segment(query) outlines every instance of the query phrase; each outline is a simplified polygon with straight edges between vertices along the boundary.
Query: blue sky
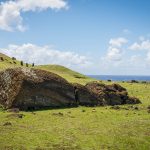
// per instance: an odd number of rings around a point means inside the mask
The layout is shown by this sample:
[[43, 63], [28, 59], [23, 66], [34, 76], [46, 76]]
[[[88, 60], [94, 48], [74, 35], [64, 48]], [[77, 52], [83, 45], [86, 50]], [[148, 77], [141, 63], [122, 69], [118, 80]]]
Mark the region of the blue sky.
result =
[[27, 0], [6, 0], [4, 1], [0, 1], [0, 52], [4, 53], [11, 56], [14, 56], [30, 63], [34, 62], [37, 64], [60, 64], [83, 73], [86, 74], [101, 74], [136, 75], [150, 75], [150, 6], [150, 0]]

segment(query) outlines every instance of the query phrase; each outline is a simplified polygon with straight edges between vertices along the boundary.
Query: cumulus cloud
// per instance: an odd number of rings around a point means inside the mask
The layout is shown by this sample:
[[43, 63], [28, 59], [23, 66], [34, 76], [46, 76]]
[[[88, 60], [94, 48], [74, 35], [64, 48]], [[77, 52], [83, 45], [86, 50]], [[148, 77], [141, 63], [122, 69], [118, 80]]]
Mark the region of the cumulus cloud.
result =
[[150, 40], [142, 40], [140, 43], [136, 42], [132, 44], [129, 48], [129, 49], [134, 50], [150, 50]]
[[113, 47], [109, 47], [106, 57], [108, 60], [115, 61], [120, 61], [121, 60], [122, 52], [120, 49]]
[[128, 42], [127, 39], [123, 38], [124, 37], [120, 37], [118, 38], [110, 39], [109, 44], [113, 47], [120, 47], [124, 44]]
[[27, 43], [29, 44], [17, 45], [9, 45], [8, 48], [0, 48], [0, 52], [12, 57], [16, 57], [17, 59], [22, 60], [25, 62], [32, 63], [34, 62], [36, 65], [43, 64], [56, 64], [63, 65], [69, 67], [77, 66], [80, 68], [88, 66], [90, 63], [89, 59], [85, 56], [80, 55], [76, 53], [69, 51], [63, 51], [57, 50], [49, 46], [38, 46], [33, 44]]
[[107, 51], [107, 53], [105, 57], [105, 60], [110, 61], [120, 61], [122, 58], [123, 53], [122, 46], [128, 42], [127, 39], [123, 38], [124, 37], [120, 37], [118, 38], [110, 39], [109, 43], [109, 47]]
[[30, 11], [42, 11], [48, 9], [54, 9], [58, 10], [64, 8], [68, 8], [67, 3], [65, 0], [8, 0], [10, 1], [2, 2], [0, 4], [0, 28], [1, 30], [12, 31], [16, 30], [23, 31], [27, 28], [23, 25], [23, 19], [21, 15], [22, 13]]
[[145, 60], [142, 61], [146, 61], [146, 62], [149, 66], [150, 62], [150, 40], [144, 40], [144, 37], [142, 41], [141, 39], [139, 43], [137, 42], [133, 43], [129, 48], [131, 50], [135, 50], [136, 51], [141, 50], [142, 51], [146, 51], [147, 55], [146, 53], [146, 57]]
[[121, 37], [121, 38], [110, 39], [107, 51], [105, 56], [101, 57], [99, 66], [102, 68], [106, 75], [107, 74], [142, 74], [149, 75], [150, 73], [150, 39], [147, 38], [143, 36], [139, 37], [138, 36], [138, 41], [133, 42], [131, 45], [129, 45], [128, 40], [124, 38]]

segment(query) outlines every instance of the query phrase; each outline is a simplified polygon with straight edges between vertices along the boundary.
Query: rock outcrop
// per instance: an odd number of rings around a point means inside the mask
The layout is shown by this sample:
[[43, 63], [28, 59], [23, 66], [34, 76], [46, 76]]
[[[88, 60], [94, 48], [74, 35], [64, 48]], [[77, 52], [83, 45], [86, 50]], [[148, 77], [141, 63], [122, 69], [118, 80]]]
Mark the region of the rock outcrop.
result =
[[14, 69], [8, 69], [4, 71], [0, 72], [0, 104], [7, 108], [18, 108], [22, 110], [38, 109], [42, 108], [53, 107], [64, 107], [80, 105], [90, 106], [101, 105], [99, 106], [108, 105], [112, 105], [131, 104], [140, 103], [140, 101], [136, 98], [129, 97], [126, 89], [117, 84], [107, 85], [96, 82], [91, 82], [84, 86], [79, 84], [72, 84], [56, 74], [41, 70], [34, 69], [28, 68], [16, 68]]
[[99, 99], [95, 93], [91, 90], [84, 86], [80, 84], [75, 83], [73, 84], [75, 91], [75, 97], [76, 101], [79, 105], [86, 106], [91, 106], [102, 105], [99, 103]]
[[127, 90], [118, 84], [106, 85], [101, 83], [95, 82], [89, 82], [91, 83], [87, 83], [85, 87], [92, 91], [97, 96], [99, 101], [100, 101], [102, 105], [114, 105], [131, 104], [136, 104], [141, 103], [139, 99], [137, 98], [132, 97], [128, 96], [128, 94]]
[[15, 69], [8, 69], [2, 72], [0, 72], [0, 103], [6, 108], [16, 107], [24, 110], [31, 109], [36, 109], [48, 107], [61, 107], [65, 106], [74, 105], [75, 103], [74, 91], [74, 87], [66, 81], [66, 80], [55, 74], [40, 70], [25, 68], [19, 68]]

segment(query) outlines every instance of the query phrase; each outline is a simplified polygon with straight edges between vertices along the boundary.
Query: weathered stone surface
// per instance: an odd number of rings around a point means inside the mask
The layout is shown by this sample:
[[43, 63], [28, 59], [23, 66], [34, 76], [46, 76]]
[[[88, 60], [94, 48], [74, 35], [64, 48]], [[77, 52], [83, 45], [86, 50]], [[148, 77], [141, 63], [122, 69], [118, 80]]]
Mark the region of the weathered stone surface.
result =
[[95, 93], [99, 99], [99, 101], [105, 105], [114, 105], [131, 104], [136, 104], [141, 103], [139, 99], [137, 98], [133, 98], [128, 96], [128, 94], [127, 90], [118, 84], [106, 85], [101, 83], [95, 82], [91, 82], [87, 84], [86, 85], [87, 88]]
[[128, 97], [128, 99], [126, 101], [127, 104], [138, 104], [142, 102], [138, 99], [139, 98], [134, 97]]
[[62, 107], [82, 105], [87, 106], [93, 106], [97, 105], [101, 106], [106, 105], [114, 105], [129, 104], [133, 104], [140, 103], [139, 99], [135, 98], [129, 97], [126, 89], [117, 84], [107, 85], [101, 83], [95, 82], [91, 82], [84, 86], [79, 84], [72, 84], [68, 82], [64, 79], [56, 74], [41, 70], [34, 69], [28, 68], [17, 68], [13, 69], [8, 69], [4, 71], [0, 72], [0, 104], [7, 108], [7, 109], [12, 108], [18, 108], [21, 110], [28, 110], [44, 108], [49, 107]]
[[48, 107], [58, 107], [67, 106], [75, 103], [74, 91], [74, 87], [66, 81], [66, 80], [55, 74], [40, 70], [25, 68], [18, 68], [16, 69], [8, 69], [4, 72], [0, 72], [0, 102], [5, 108], [9, 108], [13, 107], [23, 109], [30, 109]]
[[73, 88], [77, 89], [77, 93], [76, 91], [75, 96], [76, 94], [78, 95], [74, 97], [76, 97], [76, 101], [79, 105], [90, 106], [94, 106], [99, 104], [99, 100], [97, 96], [94, 92], [90, 90], [86, 87], [82, 85], [76, 83], [72, 85], [75, 87]]
[[19, 108], [13, 108], [11, 109], [7, 109], [7, 112], [19, 113]]

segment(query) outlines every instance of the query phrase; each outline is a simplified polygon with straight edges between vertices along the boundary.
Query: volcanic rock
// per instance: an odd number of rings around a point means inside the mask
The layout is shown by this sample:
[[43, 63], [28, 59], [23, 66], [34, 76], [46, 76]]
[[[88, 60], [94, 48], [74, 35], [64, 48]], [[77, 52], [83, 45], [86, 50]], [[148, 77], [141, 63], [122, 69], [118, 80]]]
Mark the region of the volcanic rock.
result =
[[22, 110], [26, 110], [43, 108], [48, 107], [61, 107], [70, 105], [75, 103], [74, 91], [74, 87], [64, 79], [56, 74], [41, 70], [26, 68], [17, 68], [15, 69], [8, 69], [2, 72], [0, 72], [0, 104], [1, 104], [6, 108], [18, 108]]
[[129, 97], [128, 94], [127, 90], [118, 84], [107, 85], [97, 82], [89, 82], [91, 83], [87, 83], [85, 87], [86, 87], [90, 90], [94, 92], [97, 97], [98, 97], [99, 101], [105, 105], [114, 105], [131, 104], [136, 104], [141, 103], [139, 99], [137, 98]]
[[99, 102], [99, 99], [96, 94], [85, 86], [75, 83], [73, 85], [75, 89], [75, 97], [77, 104], [84, 106], [93, 106], [97, 105], [102, 101], [100, 100]]
[[86, 106], [94, 106], [113, 105], [130, 104], [134, 104], [141, 103], [139, 99], [128, 96], [127, 90], [121, 86], [117, 84], [107, 85], [97, 82], [90, 82], [84, 86], [76, 83], [72, 84], [67, 81], [63, 78], [53, 73], [42, 70], [27, 68], [11, 68], [0, 72], [0, 104], [4, 106], [6, 109], [17, 110], [17, 108], [21, 110], [28, 110], [41, 109], [52, 107], [63, 107], [83, 105]]

